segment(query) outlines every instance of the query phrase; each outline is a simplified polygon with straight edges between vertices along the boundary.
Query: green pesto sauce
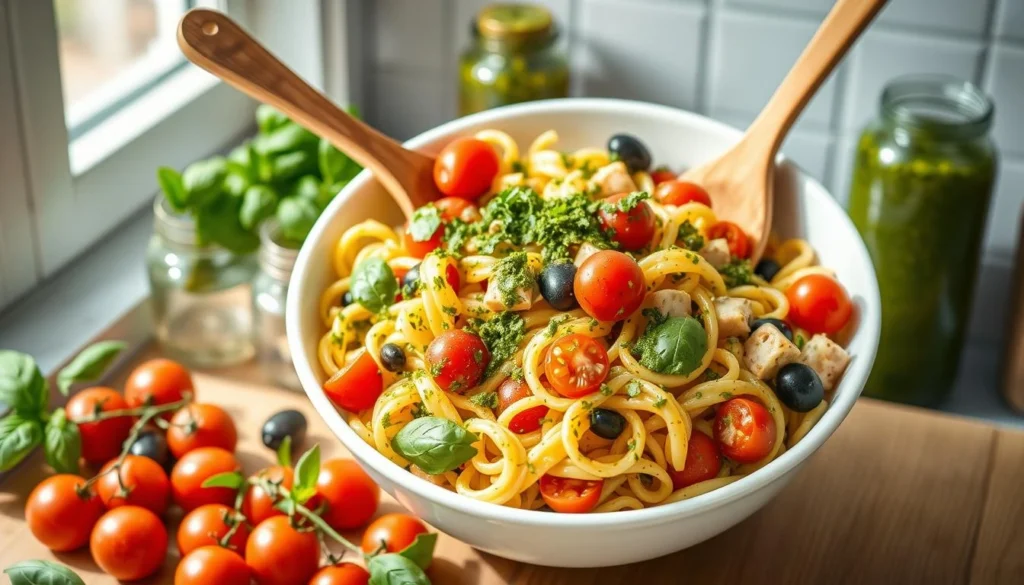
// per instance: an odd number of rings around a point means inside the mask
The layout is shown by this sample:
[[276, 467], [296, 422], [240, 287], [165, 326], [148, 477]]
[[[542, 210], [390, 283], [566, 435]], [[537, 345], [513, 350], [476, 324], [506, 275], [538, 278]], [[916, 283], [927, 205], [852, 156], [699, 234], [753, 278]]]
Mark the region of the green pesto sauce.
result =
[[473, 47], [463, 55], [460, 62], [460, 114], [465, 115], [501, 106], [528, 101], [567, 97], [569, 82], [568, 66], [565, 58], [553, 49], [543, 49], [538, 51], [492, 52], [480, 47]]

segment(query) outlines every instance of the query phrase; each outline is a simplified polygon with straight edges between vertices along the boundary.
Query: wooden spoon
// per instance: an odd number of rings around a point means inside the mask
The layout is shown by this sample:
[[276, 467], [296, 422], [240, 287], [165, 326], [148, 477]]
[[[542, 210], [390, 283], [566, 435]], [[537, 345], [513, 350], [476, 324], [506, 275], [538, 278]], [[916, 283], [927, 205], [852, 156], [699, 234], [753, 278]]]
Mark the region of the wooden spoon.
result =
[[681, 178], [701, 185], [714, 196], [716, 215], [741, 226], [755, 244], [751, 258], [756, 263], [764, 251], [772, 223], [773, 197], [772, 191], [776, 155], [791, 126], [828, 75], [887, 0], [838, 0], [768, 103], [737, 144], [717, 159], [684, 173]]
[[372, 172], [399, 205], [409, 219], [416, 208], [441, 197], [433, 179], [434, 158], [405, 149], [402, 145], [346, 113], [282, 63], [231, 19], [222, 13], [210, 9], [196, 8], [187, 12], [180, 21], [177, 38], [180, 48], [189, 60], [256, 100], [273, 106], [301, 125], [324, 138]]

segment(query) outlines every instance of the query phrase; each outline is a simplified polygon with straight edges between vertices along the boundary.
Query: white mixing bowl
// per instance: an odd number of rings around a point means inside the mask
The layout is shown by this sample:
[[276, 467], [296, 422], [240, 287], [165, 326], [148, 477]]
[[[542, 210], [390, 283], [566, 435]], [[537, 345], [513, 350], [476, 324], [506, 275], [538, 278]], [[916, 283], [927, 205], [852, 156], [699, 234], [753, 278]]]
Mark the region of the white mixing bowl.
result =
[[[314, 227], [298, 257], [291, 280], [286, 312], [288, 341], [303, 388], [333, 432], [377, 483], [409, 510], [442, 531], [486, 552], [529, 563], [568, 567], [606, 566], [640, 561], [675, 552], [715, 536], [750, 516], [777, 494], [844, 420], [863, 388], [874, 359], [879, 335], [880, 302], [875, 274], [866, 249], [849, 218], [821, 184], [789, 163], [783, 163], [776, 175], [775, 230], [782, 235], [806, 238], [818, 253], [821, 264], [834, 268], [857, 307], [858, 326], [847, 347], [853, 358], [825, 415], [803, 440], [761, 470], [713, 492], [684, 501], [644, 510], [575, 515], [513, 509], [469, 499], [416, 477], [386, 459], [354, 433], [321, 389], [325, 376], [317, 360], [317, 344], [325, 330], [317, 311], [322, 291], [334, 280], [332, 253], [345, 228], [370, 217], [395, 226], [403, 220], [398, 208], [367, 171], [361, 174], [334, 199]], [[683, 170], [717, 156], [740, 137], [740, 131], [696, 114], [652, 104], [608, 99], [569, 99], [538, 102], [496, 109], [453, 121], [411, 139], [406, 146], [435, 153], [454, 138], [492, 127], [509, 133], [525, 149], [538, 134], [554, 128], [561, 136], [556, 148], [565, 150], [604, 145], [610, 136], [623, 131], [639, 137], [652, 151], [656, 164]]]

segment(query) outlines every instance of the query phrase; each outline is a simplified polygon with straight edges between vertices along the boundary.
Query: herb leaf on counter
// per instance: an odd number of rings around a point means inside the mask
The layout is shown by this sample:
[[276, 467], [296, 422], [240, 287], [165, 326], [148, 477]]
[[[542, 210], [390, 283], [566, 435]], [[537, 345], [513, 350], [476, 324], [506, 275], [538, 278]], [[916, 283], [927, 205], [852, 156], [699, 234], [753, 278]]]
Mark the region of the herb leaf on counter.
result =
[[58, 473], [78, 473], [82, 446], [80, 433], [77, 425], [72, 421], [68, 420], [64, 408], [59, 408], [53, 412], [45, 428], [44, 450], [47, 463]]
[[77, 382], [96, 381], [125, 348], [125, 343], [120, 341], [101, 341], [91, 345], [81, 352], [65, 367], [57, 374], [57, 385], [63, 395], [67, 396], [71, 385]]
[[14, 564], [3, 571], [10, 579], [11, 585], [85, 585], [84, 581], [68, 567], [55, 562], [43, 560], [27, 560]]
[[25, 417], [16, 412], [0, 419], [0, 472], [8, 471], [20, 462], [43, 442], [43, 428], [41, 423], [38, 419]]
[[46, 409], [48, 404], [49, 394], [46, 383], [35, 361], [31, 356], [18, 352], [6, 350], [0, 350], [0, 403], [6, 404], [16, 412], [26, 416], [35, 417], [41, 416]]
[[420, 566], [410, 559], [397, 553], [388, 553], [370, 557], [367, 564], [370, 574], [369, 585], [430, 585], [430, 581]]

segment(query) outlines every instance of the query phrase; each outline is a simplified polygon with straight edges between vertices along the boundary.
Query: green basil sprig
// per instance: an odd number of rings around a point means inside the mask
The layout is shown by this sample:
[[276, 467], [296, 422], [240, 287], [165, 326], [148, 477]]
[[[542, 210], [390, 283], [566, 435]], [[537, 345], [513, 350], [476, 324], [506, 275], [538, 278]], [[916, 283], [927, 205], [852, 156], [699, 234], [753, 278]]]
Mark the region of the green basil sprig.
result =
[[350, 290], [354, 300], [371, 312], [379, 313], [395, 302], [398, 286], [394, 273], [385, 261], [379, 258], [368, 258], [354, 268], [350, 281]]
[[30, 356], [19, 352], [0, 350], [0, 402], [4, 403], [17, 412], [26, 416], [40, 416], [46, 410], [49, 399], [49, 393], [46, 387], [46, 383], [34, 359]]
[[90, 346], [77, 355], [57, 376], [57, 385], [62, 394], [67, 396], [71, 385], [77, 382], [87, 382], [96, 380], [110, 365], [125, 348], [125, 343], [120, 341], [101, 341]]
[[692, 317], [670, 317], [643, 334], [633, 348], [633, 355], [638, 357], [641, 365], [658, 373], [678, 375], [686, 375], [694, 371], [700, 364], [707, 350], [707, 340], [705, 331], [699, 321]]
[[389, 553], [374, 556], [369, 559], [368, 564], [370, 575], [369, 585], [430, 585], [430, 582], [423, 570], [413, 561], [406, 557], [396, 553]]
[[9, 578], [12, 585], [86, 585], [81, 577], [65, 566], [55, 562], [43, 560], [26, 560], [11, 566], [3, 571]]
[[392, 447], [399, 455], [413, 463], [428, 474], [441, 474], [455, 469], [476, 455], [477, 450], [473, 445], [479, 438], [461, 426], [447, 419], [429, 416], [415, 419], [402, 428], [392, 440]]
[[28, 418], [15, 412], [0, 419], [0, 472], [9, 470], [19, 463], [33, 451], [43, 440], [43, 426], [39, 419]]
[[82, 444], [80, 431], [75, 423], [67, 418], [65, 410], [61, 408], [54, 411], [45, 427], [44, 450], [47, 462], [57, 473], [77, 473], [79, 469], [79, 459], [81, 455]]

